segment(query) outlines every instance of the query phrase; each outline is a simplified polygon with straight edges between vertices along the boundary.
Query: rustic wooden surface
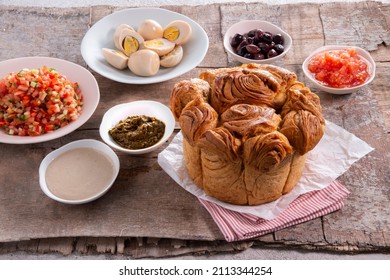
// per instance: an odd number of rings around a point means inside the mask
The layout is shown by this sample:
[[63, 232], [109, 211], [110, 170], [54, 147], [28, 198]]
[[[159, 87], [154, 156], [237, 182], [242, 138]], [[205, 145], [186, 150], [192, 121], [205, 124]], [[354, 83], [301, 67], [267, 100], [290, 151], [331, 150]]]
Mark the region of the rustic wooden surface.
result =
[[[390, 89], [388, 84], [390, 63], [390, 5], [376, 2], [346, 3], [277, 5], [254, 4], [217, 4], [201, 6], [162, 7], [187, 15], [199, 23], [209, 35], [210, 45], [206, 57], [198, 67], [178, 78], [162, 83], [150, 85], [130, 85], [113, 82], [93, 72], [99, 84], [102, 100], [92, 118], [78, 130], [62, 138], [44, 143], [25, 145], [0, 144], [0, 253], [20, 250], [43, 253], [57, 251], [67, 255], [73, 252], [120, 253], [138, 257], [162, 257], [190, 253], [244, 250], [251, 246], [276, 246], [361, 252], [366, 251], [390, 252]], [[377, 76], [371, 85], [354, 94], [342, 96], [329, 95], [312, 88], [321, 98], [325, 117], [369, 143], [375, 150], [355, 164], [338, 179], [351, 191], [344, 208], [335, 213], [246, 242], [227, 243], [208, 213], [193, 196], [179, 187], [162, 170], [156, 162], [158, 151], [149, 155], [131, 156], [119, 153], [121, 170], [114, 186], [103, 198], [85, 205], [73, 206], [60, 204], [49, 199], [41, 192], [38, 182], [38, 169], [40, 162], [47, 153], [71, 141], [86, 138], [100, 139], [97, 129], [105, 111], [115, 104], [142, 99], [156, 100], [166, 104], [173, 84], [183, 79], [197, 76], [203, 69], [237, 65], [223, 50], [222, 39], [224, 33], [231, 24], [242, 19], [261, 19], [271, 21], [289, 32], [293, 38], [293, 48], [279, 64], [296, 72], [300, 80], [312, 86], [303, 76], [301, 65], [306, 56], [314, 49], [326, 44], [344, 44], [360, 46], [370, 51], [376, 62]], [[0, 60], [26, 56], [50, 56], [65, 59], [87, 67], [80, 54], [80, 43], [88, 28], [101, 18], [121, 8], [102, 6], [67, 9], [0, 6]]]

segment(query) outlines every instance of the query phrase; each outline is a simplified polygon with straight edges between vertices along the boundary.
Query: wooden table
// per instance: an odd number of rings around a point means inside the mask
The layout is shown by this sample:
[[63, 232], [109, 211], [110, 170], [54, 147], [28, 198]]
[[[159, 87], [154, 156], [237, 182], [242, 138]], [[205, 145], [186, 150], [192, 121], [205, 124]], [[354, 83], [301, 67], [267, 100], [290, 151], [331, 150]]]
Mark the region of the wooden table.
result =
[[[388, 83], [390, 67], [390, 5], [377, 2], [271, 5], [259, 4], [217, 4], [201, 6], [174, 6], [162, 7], [188, 16], [198, 22], [206, 31], [210, 40], [208, 53], [200, 65], [188, 73], [166, 82], [148, 85], [131, 85], [114, 82], [94, 73], [101, 91], [101, 101], [93, 117], [79, 129], [62, 138], [38, 144], [22, 145], [0, 144], [0, 253], [17, 251], [46, 252], [58, 251], [64, 254], [96, 252], [124, 253], [135, 257], [156, 256], [161, 257], [194, 252], [242, 250], [251, 246], [274, 246], [356, 252], [374, 251], [379, 252], [390, 252], [390, 88]], [[312, 89], [320, 96], [325, 117], [367, 142], [376, 149], [355, 164], [338, 179], [352, 192], [342, 209], [332, 214], [249, 241], [227, 243], [208, 213], [193, 196], [182, 189], [161, 169], [156, 160], [158, 154], [168, 143], [158, 151], [147, 155], [131, 156], [120, 153], [121, 170], [113, 188], [101, 199], [85, 205], [73, 206], [61, 204], [47, 198], [40, 190], [38, 180], [38, 166], [46, 154], [73, 140], [92, 138], [100, 140], [98, 127], [105, 111], [113, 105], [134, 100], [149, 99], [168, 104], [169, 94], [175, 82], [196, 76], [204, 69], [238, 65], [224, 51], [221, 38], [229, 26], [241, 19], [260, 19], [270, 21], [292, 34], [293, 48], [279, 64], [297, 73], [300, 80], [312, 86], [304, 77], [301, 68], [302, 62], [312, 50], [323, 45], [336, 44], [356, 45], [370, 51], [376, 62], [377, 76], [373, 83], [355, 94], [341, 96], [331, 95]], [[88, 28], [101, 18], [120, 8], [108, 6], [98, 6], [79, 8], [41, 8], [0, 6], [0, 60], [26, 56], [50, 56], [68, 60], [87, 67], [80, 53], [80, 43]]]

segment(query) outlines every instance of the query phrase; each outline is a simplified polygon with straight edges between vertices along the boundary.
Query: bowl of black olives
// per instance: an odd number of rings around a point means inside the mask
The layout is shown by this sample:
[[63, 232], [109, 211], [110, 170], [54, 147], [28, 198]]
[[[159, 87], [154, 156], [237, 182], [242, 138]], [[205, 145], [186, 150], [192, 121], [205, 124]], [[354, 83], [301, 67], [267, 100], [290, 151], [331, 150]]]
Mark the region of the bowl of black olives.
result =
[[224, 36], [224, 47], [234, 58], [242, 63], [271, 63], [285, 56], [291, 47], [292, 43], [292, 39], [290, 35], [277, 26], [267, 21], [255, 20], [243, 20], [231, 26], [226, 32]]

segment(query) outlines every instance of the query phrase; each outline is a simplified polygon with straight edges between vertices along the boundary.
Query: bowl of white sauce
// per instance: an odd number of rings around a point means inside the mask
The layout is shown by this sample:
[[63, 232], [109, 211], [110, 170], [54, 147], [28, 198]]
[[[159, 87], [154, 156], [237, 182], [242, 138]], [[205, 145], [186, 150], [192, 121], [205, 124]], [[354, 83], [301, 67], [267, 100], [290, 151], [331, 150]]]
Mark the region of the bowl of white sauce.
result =
[[49, 197], [60, 202], [70, 204], [80, 204], [89, 202], [95, 200], [105, 194], [110, 188], [114, 182], [119, 172], [120, 166], [119, 158], [109, 146], [99, 141], [91, 139], [85, 139], [72, 142], [63, 146], [48, 154], [42, 161], [39, 168], [39, 181], [42, 191]]

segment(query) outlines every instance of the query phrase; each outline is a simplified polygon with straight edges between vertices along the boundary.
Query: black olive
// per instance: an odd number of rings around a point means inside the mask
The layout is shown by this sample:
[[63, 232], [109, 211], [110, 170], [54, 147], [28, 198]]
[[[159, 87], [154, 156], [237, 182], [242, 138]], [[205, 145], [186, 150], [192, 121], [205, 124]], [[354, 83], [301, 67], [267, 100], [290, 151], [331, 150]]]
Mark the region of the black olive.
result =
[[231, 40], [231, 45], [233, 48], [237, 48], [238, 45], [244, 40], [244, 36], [238, 33], [234, 35]]
[[273, 49], [272, 49], [267, 53], [267, 57], [270, 58], [275, 57], [279, 54]]
[[275, 34], [272, 39], [275, 44], [283, 44], [283, 36], [280, 34]]
[[284, 49], [284, 46], [281, 44], [275, 44], [274, 48], [273, 49], [279, 54], [283, 53]]

